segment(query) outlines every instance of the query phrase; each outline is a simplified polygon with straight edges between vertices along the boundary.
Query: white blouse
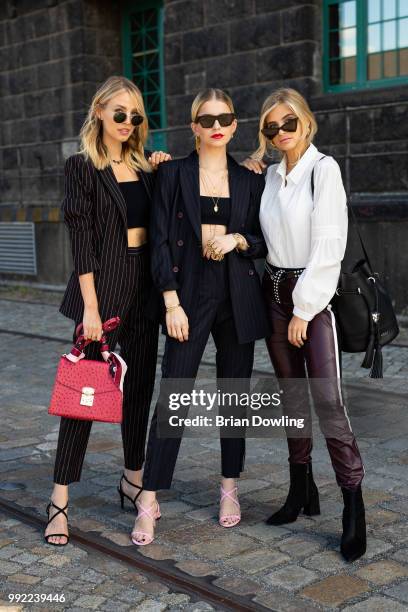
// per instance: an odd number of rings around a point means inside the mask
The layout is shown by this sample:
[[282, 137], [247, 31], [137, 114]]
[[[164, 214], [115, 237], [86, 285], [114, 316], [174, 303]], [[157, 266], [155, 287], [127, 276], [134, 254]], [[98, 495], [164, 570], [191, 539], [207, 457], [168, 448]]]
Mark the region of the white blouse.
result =
[[[309, 321], [326, 307], [335, 293], [346, 246], [348, 222], [346, 197], [339, 166], [333, 158], [328, 156], [321, 159], [322, 155], [312, 143], [286, 178], [286, 161], [284, 157], [280, 163], [270, 166], [267, 171], [266, 184], [262, 197], [260, 212], [261, 227], [268, 247], [267, 261], [272, 265], [283, 268], [306, 268], [298, 279], [292, 295], [294, 304], [293, 314], [305, 320]], [[314, 179], [314, 200], [311, 193], [311, 174], [315, 164]]]

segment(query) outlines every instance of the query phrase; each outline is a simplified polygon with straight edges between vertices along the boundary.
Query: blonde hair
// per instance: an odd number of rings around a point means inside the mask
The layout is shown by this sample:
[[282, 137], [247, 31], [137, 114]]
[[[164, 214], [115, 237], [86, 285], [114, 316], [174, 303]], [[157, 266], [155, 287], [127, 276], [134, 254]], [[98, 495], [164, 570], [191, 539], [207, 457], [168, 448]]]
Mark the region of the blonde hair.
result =
[[[191, 108], [191, 121], [196, 124], [199, 111], [201, 107], [205, 102], [213, 100], [218, 100], [224, 102], [229, 108], [231, 113], [235, 113], [234, 106], [231, 97], [227, 93], [220, 89], [216, 88], [209, 88], [202, 90], [198, 93], [193, 101]], [[200, 138], [197, 136], [195, 136], [195, 146], [197, 151], [199, 151], [200, 142]]]
[[301, 135], [309, 145], [313, 140], [318, 128], [315, 117], [306, 100], [298, 91], [290, 88], [279, 88], [267, 97], [262, 106], [259, 124], [259, 133], [258, 131], [259, 146], [255, 152], [250, 157], [261, 161], [265, 155], [271, 156], [271, 149], [276, 149], [269, 139], [264, 136], [261, 131], [264, 126], [265, 120], [268, 115], [274, 108], [280, 104], [286, 104], [299, 119], [302, 130]]
[[126, 165], [136, 170], [142, 170], [150, 173], [152, 169], [144, 155], [144, 148], [148, 135], [148, 122], [141, 92], [133, 82], [122, 76], [111, 76], [101, 85], [94, 95], [85, 120], [80, 131], [80, 148], [79, 152], [92, 161], [95, 167], [100, 170], [106, 168], [110, 162], [107, 149], [102, 139], [103, 131], [102, 122], [98, 117], [96, 112], [98, 108], [103, 108], [112, 97], [123, 90], [129, 93], [132, 97], [136, 111], [144, 117], [144, 122], [134, 130], [128, 140], [122, 143], [122, 157]]

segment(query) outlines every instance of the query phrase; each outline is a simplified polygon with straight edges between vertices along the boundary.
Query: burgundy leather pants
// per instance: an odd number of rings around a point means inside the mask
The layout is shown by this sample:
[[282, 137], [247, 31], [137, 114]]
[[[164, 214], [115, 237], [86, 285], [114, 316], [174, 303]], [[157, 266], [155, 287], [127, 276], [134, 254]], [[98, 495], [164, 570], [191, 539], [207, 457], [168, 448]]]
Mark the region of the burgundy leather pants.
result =
[[340, 351], [337, 344], [337, 335], [335, 318], [330, 306], [318, 314], [308, 323], [307, 338], [302, 348], [297, 348], [288, 342], [288, 326], [293, 314], [292, 292], [297, 281], [296, 277], [280, 281], [278, 293], [274, 288], [269, 274], [265, 272], [262, 283], [268, 314], [273, 332], [266, 341], [270, 357], [277, 377], [285, 388], [292, 394], [294, 401], [289, 403], [289, 407], [284, 406], [285, 414], [305, 418], [305, 437], [300, 438], [298, 433], [292, 436], [288, 431], [289, 463], [307, 463], [311, 461], [312, 442], [310, 405], [306, 393], [301, 394], [295, 384], [291, 387], [285, 379], [291, 378], [302, 379], [308, 376], [310, 389], [320, 428], [326, 439], [327, 446], [339, 486], [351, 489], [356, 489], [364, 477], [364, 468], [360, 454], [343, 401], [340, 385]]

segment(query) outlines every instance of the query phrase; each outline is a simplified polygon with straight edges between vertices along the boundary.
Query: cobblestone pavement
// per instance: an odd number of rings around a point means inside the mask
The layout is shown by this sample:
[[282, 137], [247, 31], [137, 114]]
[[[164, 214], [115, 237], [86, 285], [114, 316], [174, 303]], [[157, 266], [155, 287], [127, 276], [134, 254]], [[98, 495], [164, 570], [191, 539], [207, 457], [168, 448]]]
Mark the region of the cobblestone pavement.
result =
[[82, 548], [68, 544], [63, 551], [42, 544], [37, 530], [13, 519], [1, 518], [0, 523], [0, 545], [1, 589], [0, 610], [8, 603], [8, 596], [14, 594], [31, 594], [40, 598], [46, 596], [55, 598], [53, 602], [45, 601], [42, 606], [34, 604], [20, 604], [16, 609], [29, 610], [43, 609], [55, 610], [59, 609], [82, 610], [86, 609], [111, 611], [114, 607], [116, 611], [159, 611], [168, 609], [199, 610], [209, 610], [214, 609], [204, 602], [192, 604], [188, 595], [181, 593], [174, 593], [165, 585], [147, 578], [124, 564], [95, 553], [89, 553]]
[[[353, 564], [346, 564], [338, 553], [342, 505], [323, 439], [317, 438], [314, 451], [314, 470], [321, 497], [321, 516], [310, 518], [302, 516], [294, 523], [281, 528], [265, 526], [263, 520], [283, 502], [288, 486], [287, 452], [284, 440], [251, 439], [247, 443], [246, 472], [239, 485], [243, 522], [234, 530], [222, 530], [217, 524], [219, 473], [219, 445], [218, 440], [185, 438], [182, 443], [173, 489], [160, 495], [162, 517], [154, 544], [135, 552], [136, 556], [171, 562], [187, 576], [210, 577], [219, 588], [249, 597], [260, 606], [280, 611], [339, 610], [370, 612], [408, 610], [408, 439], [406, 435], [406, 390], [408, 370], [408, 349], [391, 346], [384, 350], [386, 380], [371, 384], [376, 392], [368, 396], [375, 415], [380, 407], [385, 416], [382, 434], [358, 437], [366, 468], [364, 487], [369, 536], [367, 556]], [[43, 516], [50, 490], [59, 421], [46, 413], [58, 356], [68, 348], [72, 330], [71, 322], [59, 315], [55, 306], [2, 299], [0, 303], [0, 324], [2, 347], [8, 351], [2, 362], [2, 380], [0, 440], [0, 496]], [[60, 550], [44, 546], [40, 532], [4, 515], [0, 522], [0, 607], [7, 604], [7, 593], [65, 593], [66, 604], [43, 604], [50, 609], [151, 610], [211, 610], [205, 602], [193, 603], [186, 594], [172, 592], [168, 587], [122, 564], [72, 544]], [[70, 524], [84, 532], [96, 533], [101, 540], [129, 548], [128, 534], [133, 524], [133, 513], [120, 511], [116, 488], [123, 464], [119, 427], [99, 423], [94, 424], [81, 482], [70, 487]], [[367, 376], [367, 370], [357, 370], [361, 356], [346, 355], [344, 361], [344, 376], [356, 382]], [[258, 343], [255, 368], [270, 371], [270, 364], [263, 343]], [[210, 342], [205, 353], [203, 375], [213, 376], [214, 348]], [[54, 342], [13, 334], [13, 331], [56, 338]], [[385, 403], [380, 391], [385, 387], [393, 392]], [[351, 410], [351, 423], [358, 422], [358, 406]]]

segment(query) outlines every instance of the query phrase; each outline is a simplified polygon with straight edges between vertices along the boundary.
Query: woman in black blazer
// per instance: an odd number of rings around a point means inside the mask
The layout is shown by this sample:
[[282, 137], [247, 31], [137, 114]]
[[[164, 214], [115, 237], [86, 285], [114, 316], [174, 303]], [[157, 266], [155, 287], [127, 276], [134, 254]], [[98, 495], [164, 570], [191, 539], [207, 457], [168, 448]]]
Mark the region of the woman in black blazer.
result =
[[[198, 149], [185, 158], [161, 165], [158, 171], [153, 201], [151, 224], [152, 233], [151, 244], [153, 281], [164, 297], [165, 317], [164, 330], [167, 334], [162, 370], [163, 379], [179, 379], [178, 389], [185, 388], [181, 379], [195, 379], [210, 332], [213, 336], [217, 349], [217, 379], [239, 379], [248, 381], [252, 373], [255, 339], [266, 337], [269, 329], [259, 279], [252, 259], [265, 255], [266, 250], [259, 224], [259, 207], [265, 179], [237, 164], [225, 149], [237, 126], [231, 99], [222, 90], [208, 89], [197, 96], [192, 107], [192, 127]], [[143, 491], [137, 503], [139, 512], [132, 536], [134, 544], [144, 545], [152, 542], [154, 523], [161, 513], [156, 500], [156, 490], [170, 488], [181, 439], [158, 436], [160, 414], [156, 405], [149, 435], [143, 481]], [[220, 525], [230, 528], [239, 522], [240, 516], [235, 479], [239, 477], [244, 465], [245, 441], [242, 437], [221, 438], [222, 470]]]
[[[148, 243], [150, 205], [153, 188], [152, 168], [170, 157], [160, 152], [149, 155], [144, 149], [148, 130], [141, 92], [131, 81], [122, 77], [110, 77], [96, 92], [81, 132], [81, 152], [67, 159], [65, 166], [65, 194], [62, 207], [70, 235], [74, 267], [60, 309], [64, 315], [83, 325], [83, 332], [86, 338], [96, 341], [101, 339], [103, 322], [112, 317], [120, 316], [121, 325], [109, 334], [108, 340], [111, 351], [119, 341], [122, 355], [128, 367], [124, 388], [122, 433], [125, 469], [118, 488], [123, 508], [124, 496], [134, 502], [141, 489], [141, 474], [149, 410], [154, 383], [157, 354], [158, 323], [145, 317], [145, 306], [152, 310], [155, 292], [151, 281]], [[79, 481], [92, 421], [61, 418], [54, 473], [54, 489], [47, 510], [49, 520], [44, 536], [49, 544], [65, 546], [69, 540], [67, 520], [68, 484]], [[84, 348], [87, 359], [101, 359], [99, 341]]]

